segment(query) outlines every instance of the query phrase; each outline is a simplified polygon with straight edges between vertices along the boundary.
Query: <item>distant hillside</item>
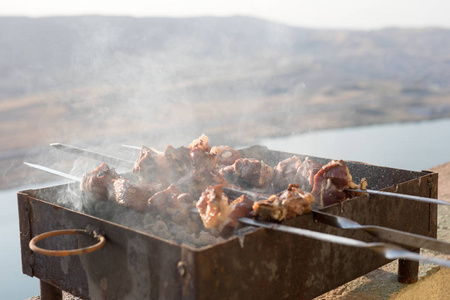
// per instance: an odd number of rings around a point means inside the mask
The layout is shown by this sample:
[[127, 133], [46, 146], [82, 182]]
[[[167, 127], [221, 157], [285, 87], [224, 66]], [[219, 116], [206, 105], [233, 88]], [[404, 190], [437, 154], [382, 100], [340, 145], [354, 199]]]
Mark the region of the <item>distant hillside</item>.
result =
[[450, 117], [450, 30], [436, 28], [416, 29], [391, 28], [373, 31], [316, 30], [292, 27], [249, 17], [209, 17], [183, 19], [81, 16], [42, 18], [1, 17], [0, 22], [0, 168], [7, 175], [20, 159], [11, 163], [10, 159], [33, 153], [50, 142], [67, 142], [102, 147], [124, 143], [153, 146], [162, 148], [167, 144], [185, 144], [204, 132], [211, 138], [213, 144], [245, 145], [258, 142], [261, 137], [298, 133], [315, 129]]
[[[167, 18], [143, 18], [85, 16], [79, 17], [25, 18], [0, 18], [0, 67], [1, 71], [0, 99], [15, 96], [95, 82], [108, 84], [116, 80], [123, 82], [136, 80], [135, 75], [144, 79], [154, 80], [158, 72], [171, 77], [171, 81], [201, 76], [202, 69], [214, 76], [225, 76], [230, 73], [240, 74], [241, 69], [249, 71], [256, 66], [265, 68], [265, 72], [275, 72], [268, 77], [281, 76], [289, 80], [285, 84], [254, 74], [255, 79], [270, 92], [283, 92], [292, 87], [292, 81], [300, 80], [314, 88], [337, 84], [349, 85], [366, 80], [391, 80], [411, 89], [450, 88], [450, 30], [438, 29], [388, 29], [376, 31], [331, 31], [296, 28], [248, 17], [171, 19]], [[115, 79], [111, 74], [103, 74], [110, 71], [120, 72]], [[222, 70], [209, 69], [211, 64], [215, 65]]]

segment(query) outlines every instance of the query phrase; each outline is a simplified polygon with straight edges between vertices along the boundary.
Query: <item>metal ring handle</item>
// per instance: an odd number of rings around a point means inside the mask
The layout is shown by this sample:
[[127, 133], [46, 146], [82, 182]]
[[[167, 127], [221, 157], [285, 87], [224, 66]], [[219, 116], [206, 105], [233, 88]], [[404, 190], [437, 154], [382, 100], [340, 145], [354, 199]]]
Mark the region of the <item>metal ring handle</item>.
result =
[[[92, 234], [82, 229], [70, 229], [68, 230], [57, 230], [44, 233], [38, 235], [33, 238], [29, 243], [29, 248], [33, 251], [40, 254], [50, 256], [56, 256], [61, 257], [74, 255], [78, 255], [95, 251], [103, 247], [106, 240], [104, 236], [96, 233]], [[97, 244], [83, 248], [76, 249], [70, 250], [49, 250], [38, 247], [36, 244], [39, 241], [52, 236], [61, 235], [67, 235], [70, 234], [83, 234], [92, 236], [100, 241]]]

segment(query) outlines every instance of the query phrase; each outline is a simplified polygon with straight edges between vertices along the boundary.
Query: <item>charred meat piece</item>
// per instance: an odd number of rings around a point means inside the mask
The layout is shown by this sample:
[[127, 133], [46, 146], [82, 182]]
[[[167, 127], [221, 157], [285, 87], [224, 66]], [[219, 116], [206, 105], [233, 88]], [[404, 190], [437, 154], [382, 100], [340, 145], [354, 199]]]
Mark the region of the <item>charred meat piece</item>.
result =
[[182, 193], [177, 195], [173, 195], [167, 200], [166, 205], [166, 213], [171, 216], [173, 221], [177, 223], [180, 223], [188, 219], [191, 212], [190, 210], [194, 207], [195, 202], [193, 197], [188, 193]]
[[170, 184], [171, 176], [171, 167], [169, 159], [165, 155], [160, 153], [156, 153], [152, 150], [144, 146], [143, 146], [139, 155], [132, 170], [133, 174], [134, 174], [144, 181], [159, 182], [165, 185]]
[[209, 152], [204, 150], [201, 148], [195, 148], [190, 151], [190, 157], [191, 163], [194, 169], [198, 171], [207, 170], [211, 170], [216, 169], [216, 157]]
[[194, 206], [194, 200], [190, 194], [184, 193], [174, 185], [170, 185], [168, 188], [153, 195], [148, 201], [149, 208], [157, 212], [162, 217], [168, 218], [177, 224], [183, 226], [189, 234], [198, 233], [201, 229], [201, 222], [199, 218], [190, 211]]
[[[207, 163], [205, 159], [201, 157], [199, 153], [211, 156], [211, 161], [215, 164], [215, 159], [209, 152], [210, 148], [208, 138], [203, 134], [200, 138], [195, 140], [187, 147], [182, 147], [176, 148], [171, 145], [167, 146], [164, 152], [158, 152], [151, 148], [143, 146], [138, 158], [135, 163], [132, 172], [144, 181], [159, 182], [165, 185], [166, 187], [193, 171], [195, 163]], [[196, 153], [196, 155], [192, 155], [192, 151]]]
[[148, 200], [148, 204], [152, 209], [156, 209], [159, 214], [166, 214], [167, 210], [167, 205], [168, 199], [175, 195], [179, 195], [183, 193], [183, 192], [174, 185], [172, 184], [167, 188], [161, 191], [156, 193], [149, 199]]
[[169, 162], [172, 169], [171, 173], [172, 175], [172, 180], [175, 181], [189, 173], [193, 167], [190, 155], [191, 149], [184, 147], [175, 148], [169, 144], [164, 151], [164, 156], [167, 157]]
[[[143, 146], [138, 158], [135, 163], [132, 172], [142, 181], [158, 182], [167, 187], [171, 184], [175, 183], [181, 179], [186, 182], [186, 178], [192, 177], [194, 172], [216, 173], [216, 156], [209, 152], [210, 148], [208, 138], [204, 134], [198, 139], [194, 140], [188, 147], [183, 147], [175, 148], [169, 144], [163, 153], [159, 152], [147, 147]], [[222, 181], [209, 180], [205, 184], [201, 186], [199, 193], [205, 189], [210, 184], [222, 183]], [[219, 173], [213, 177], [222, 177]], [[197, 174], [195, 177], [199, 177]]]
[[358, 193], [343, 191], [346, 189], [351, 189], [355, 188], [362, 189], [366, 189], [367, 185], [367, 181], [364, 177], [359, 185], [352, 181], [352, 177], [347, 166], [343, 160], [332, 160], [321, 168], [314, 178], [314, 187], [312, 193], [315, 199], [315, 205], [320, 208], [333, 204], [341, 202], [358, 194]]
[[139, 156], [135, 163], [132, 172], [144, 181], [154, 181], [159, 182], [166, 186], [169, 185], [188, 173], [192, 169], [192, 165], [190, 155], [190, 149], [185, 147], [175, 148], [169, 144], [163, 153], [157, 153], [151, 149], [144, 146], [142, 148]]
[[181, 188], [185, 192], [190, 193], [193, 197], [198, 199], [202, 193], [208, 186], [213, 185], [222, 184], [228, 186], [230, 185], [218, 171], [214, 169], [204, 169], [202, 170], [196, 170], [177, 181], [176, 185]]
[[314, 177], [317, 173], [322, 168], [323, 164], [320, 163], [310, 159], [307, 157], [299, 167], [295, 176], [293, 183], [298, 184], [301, 189], [305, 191], [311, 192], [313, 188], [314, 184]]
[[278, 163], [278, 165], [274, 169], [274, 174], [272, 183], [275, 191], [281, 191], [287, 188], [289, 184], [294, 183], [294, 179], [297, 173], [298, 169], [302, 163], [300, 157], [296, 156], [293, 156]]
[[232, 201], [228, 197], [223, 191], [223, 185], [209, 186], [202, 194], [196, 205], [205, 228], [210, 229], [213, 234], [224, 236], [230, 235], [238, 227], [239, 223], [238, 219], [242, 217], [247, 217], [252, 210], [253, 201], [244, 195]]
[[266, 220], [271, 220], [282, 221], [290, 218], [308, 213], [312, 210], [312, 205], [314, 201], [314, 197], [310, 193], [306, 193], [300, 189], [298, 185], [290, 184], [288, 188], [277, 195], [272, 195], [267, 199], [256, 201], [253, 206], [255, 214]]
[[220, 236], [230, 236], [239, 226], [240, 228], [239, 218], [245, 217], [249, 216], [253, 209], [253, 202], [250, 198], [245, 195], [242, 195], [231, 202], [229, 206], [230, 207], [228, 219], [224, 224], [224, 225], [220, 231]]
[[216, 158], [216, 163], [219, 168], [220, 168], [234, 164], [236, 160], [240, 159], [241, 157], [239, 151], [232, 148], [228, 146], [215, 146], [211, 148], [210, 153], [214, 155]]
[[193, 171], [181, 178], [175, 184], [184, 191], [190, 193], [196, 200], [208, 186], [212, 185], [223, 184], [228, 186], [229, 184], [216, 168], [216, 158], [211, 153], [200, 148], [195, 148], [191, 150], [190, 155], [193, 167]]
[[263, 162], [255, 159], [242, 158], [235, 161], [233, 165], [222, 168], [220, 172], [226, 180], [243, 188], [264, 190], [270, 188], [274, 172], [273, 168], [269, 166]]
[[88, 173], [83, 175], [80, 184], [80, 190], [86, 193], [89, 197], [99, 201], [106, 201], [111, 198], [114, 192], [113, 187], [113, 182], [119, 177], [114, 168], [110, 168], [106, 163], [103, 163], [95, 169]]
[[137, 211], [142, 212], [146, 210], [147, 206], [148, 200], [153, 194], [151, 189], [141, 186], [135, 185], [125, 178], [119, 178], [114, 181], [114, 198], [117, 203], [122, 206], [131, 208]]

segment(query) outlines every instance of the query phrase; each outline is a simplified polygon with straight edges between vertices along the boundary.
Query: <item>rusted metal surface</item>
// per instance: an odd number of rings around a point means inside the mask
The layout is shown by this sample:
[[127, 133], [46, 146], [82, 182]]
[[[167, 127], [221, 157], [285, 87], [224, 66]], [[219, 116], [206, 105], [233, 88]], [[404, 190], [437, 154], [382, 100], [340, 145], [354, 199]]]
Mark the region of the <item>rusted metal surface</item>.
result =
[[62, 290], [50, 284], [49, 284], [42, 280], [40, 280], [40, 299], [43, 300], [62, 300]]
[[[279, 298], [306, 299], [312, 298], [375, 269], [388, 262], [370, 251], [323, 243], [305, 238], [263, 230], [245, 237], [243, 249], [237, 240], [196, 253], [194, 263], [188, 266], [188, 273], [193, 268], [191, 278], [198, 274], [196, 289], [188, 299], [208, 299], [208, 297], [224, 299], [239, 299], [249, 294], [256, 298], [269, 299]], [[392, 228], [427, 235], [429, 218], [428, 204], [420, 203], [412, 205], [405, 200], [399, 202], [386, 199], [361, 197], [352, 200], [342, 206], [337, 205], [323, 209], [324, 211], [353, 219], [363, 224], [387, 225]], [[350, 232], [313, 222], [311, 214], [286, 221], [287, 225], [360, 239], [368, 242], [376, 240], [365, 232]], [[414, 272], [410, 267], [414, 265], [408, 265], [409, 273]], [[401, 270], [403, 276], [407, 273]]]
[[[46, 256], [29, 252], [25, 236], [22, 245], [22, 254], [26, 262], [31, 262], [28, 269], [34, 272], [23, 272], [31, 276], [35, 276], [74, 295], [87, 299], [124, 299], [128, 297], [139, 299], [179, 299], [181, 295], [180, 284], [180, 278], [176, 266], [180, 259], [180, 247], [107, 221], [63, 208], [31, 197], [24, 199], [20, 197], [19, 202], [25, 201], [29, 203], [31, 231], [31, 236], [57, 229], [94, 228], [105, 234], [107, 240], [105, 246], [98, 251], [78, 256], [56, 257]], [[83, 241], [83, 236], [79, 236], [75, 242], [67, 242], [61, 241], [57, 243], [62, 249], [75, 248], [82, 246], [90, 241]], [[21, 219], [27, 216], [19, 212]], [[43, 247], [50, 248], [55, 245], [44, 245]]]
[[[419, 262], [400, 259], [399, 258], [398, 267], [398, 281], [401, 283], [408, 284], [412, 284], [417, 282], [418, 280], [418, 272]], [[420, 249], [408, 249], [411, 251], [420, 252]]]
[[34, 257], [32, 252], [28, 245], [33, 236], [31, 234], [31, 226], [30, 222], [31, 218], [30, 216], [31, 210], [30, 203], [28, 199], [28, 195], [24, 192], [19, 192], [18, 195], [19, 226], [20, 234], [20, 243], [21, 247], [22, 259], [22, 272], [30, 276], [34, 276], [32, 267], [34, 264]]
[[[39, 190], [20, 192], [18, 196], [21, 238], [23, 273], [36, 277], [84, 299], [244, 299], [248, 298], [273, 299], [311, 299], [390, 262], [370, 250], [341, 246], [283, 233], [260, 229], [245, 234], [242, 239], [235, 237], [219, 244], [197, 249], [171, 243], [144, 233], [92, 216], [73, 211], [55, 204], [55, 199], [38, 197], [44, 191], [51, 195], [61, 194], [67, 187], [62, 186]], [[323, 211], [352, 219], [359, 223], [383, 226], [432, 237], [436, 236], [437, 205], [405, 200], [366, 195], [346, 201], [343, 205], [326, 206]], [[437, 197], [437, 174], [426, 172], [413, 172], [349, 162], [348, 165], [355, 181], [367, 176], [370, 189], [394, 191], [421, 196]], [[47, 257], [33, 253], [28, 248], [28, 242], [35, 235], [52, 230], [96, 228], [106, 236], [107, 242], [103, 248], [95, 252], [72, 257]], [[314, 222], [312, 213], [286, 221], [287, 225], [373, 242], [375, 238], [366, 232], [344, 230]], [[243, 150], [244, 156], [259, 158], [272, 165], [293, 154], [272, 151], [259, 147]], [[79, 247], [85, 241], [79, 240], [57, 243], [66, 249]], [[416, 266], [408, 265], [405, 273], [399, 270], [403, 277], [412, 275]], [[327, 159], [311, 158], [326, 163]]]

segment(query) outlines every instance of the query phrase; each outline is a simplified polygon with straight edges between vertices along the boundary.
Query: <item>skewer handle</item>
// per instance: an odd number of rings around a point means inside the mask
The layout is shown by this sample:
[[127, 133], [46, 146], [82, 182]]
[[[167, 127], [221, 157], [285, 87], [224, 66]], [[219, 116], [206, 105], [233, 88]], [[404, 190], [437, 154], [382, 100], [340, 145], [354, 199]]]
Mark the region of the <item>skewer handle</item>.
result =
[[443, 205], [450, 205], [450, 202], [449, 202], [442, 200], [424, 197], [411, 195], [397, 193], [382, 191], [374, 190], [366, 189], [368, 190], [354, 189], [346, 189], [346, 191], [349, 191], [362, 193], [366, 193], [370, 195], [376, 195], [383, 196], [400, 198], [408, 200], [412, 200], [417, 201], [429, 203]]
[[395, 259], [404, 259], [418, 262], [423, 261], [433, 263], [450, 269], [450, 261], [448, 260], [423, 255], [409, 251], [395, 245], [383, 243], [368, 243], [358, 240], [309, 230], [300, 228], [271, 223], [263, 221], [260, 221], [249, 218], [239, 218], [239, 221], [244, 224], [293, 234], [305, 237], [341, 245], [370, 249], [374, 251], [388, 259], [394, 260]]

